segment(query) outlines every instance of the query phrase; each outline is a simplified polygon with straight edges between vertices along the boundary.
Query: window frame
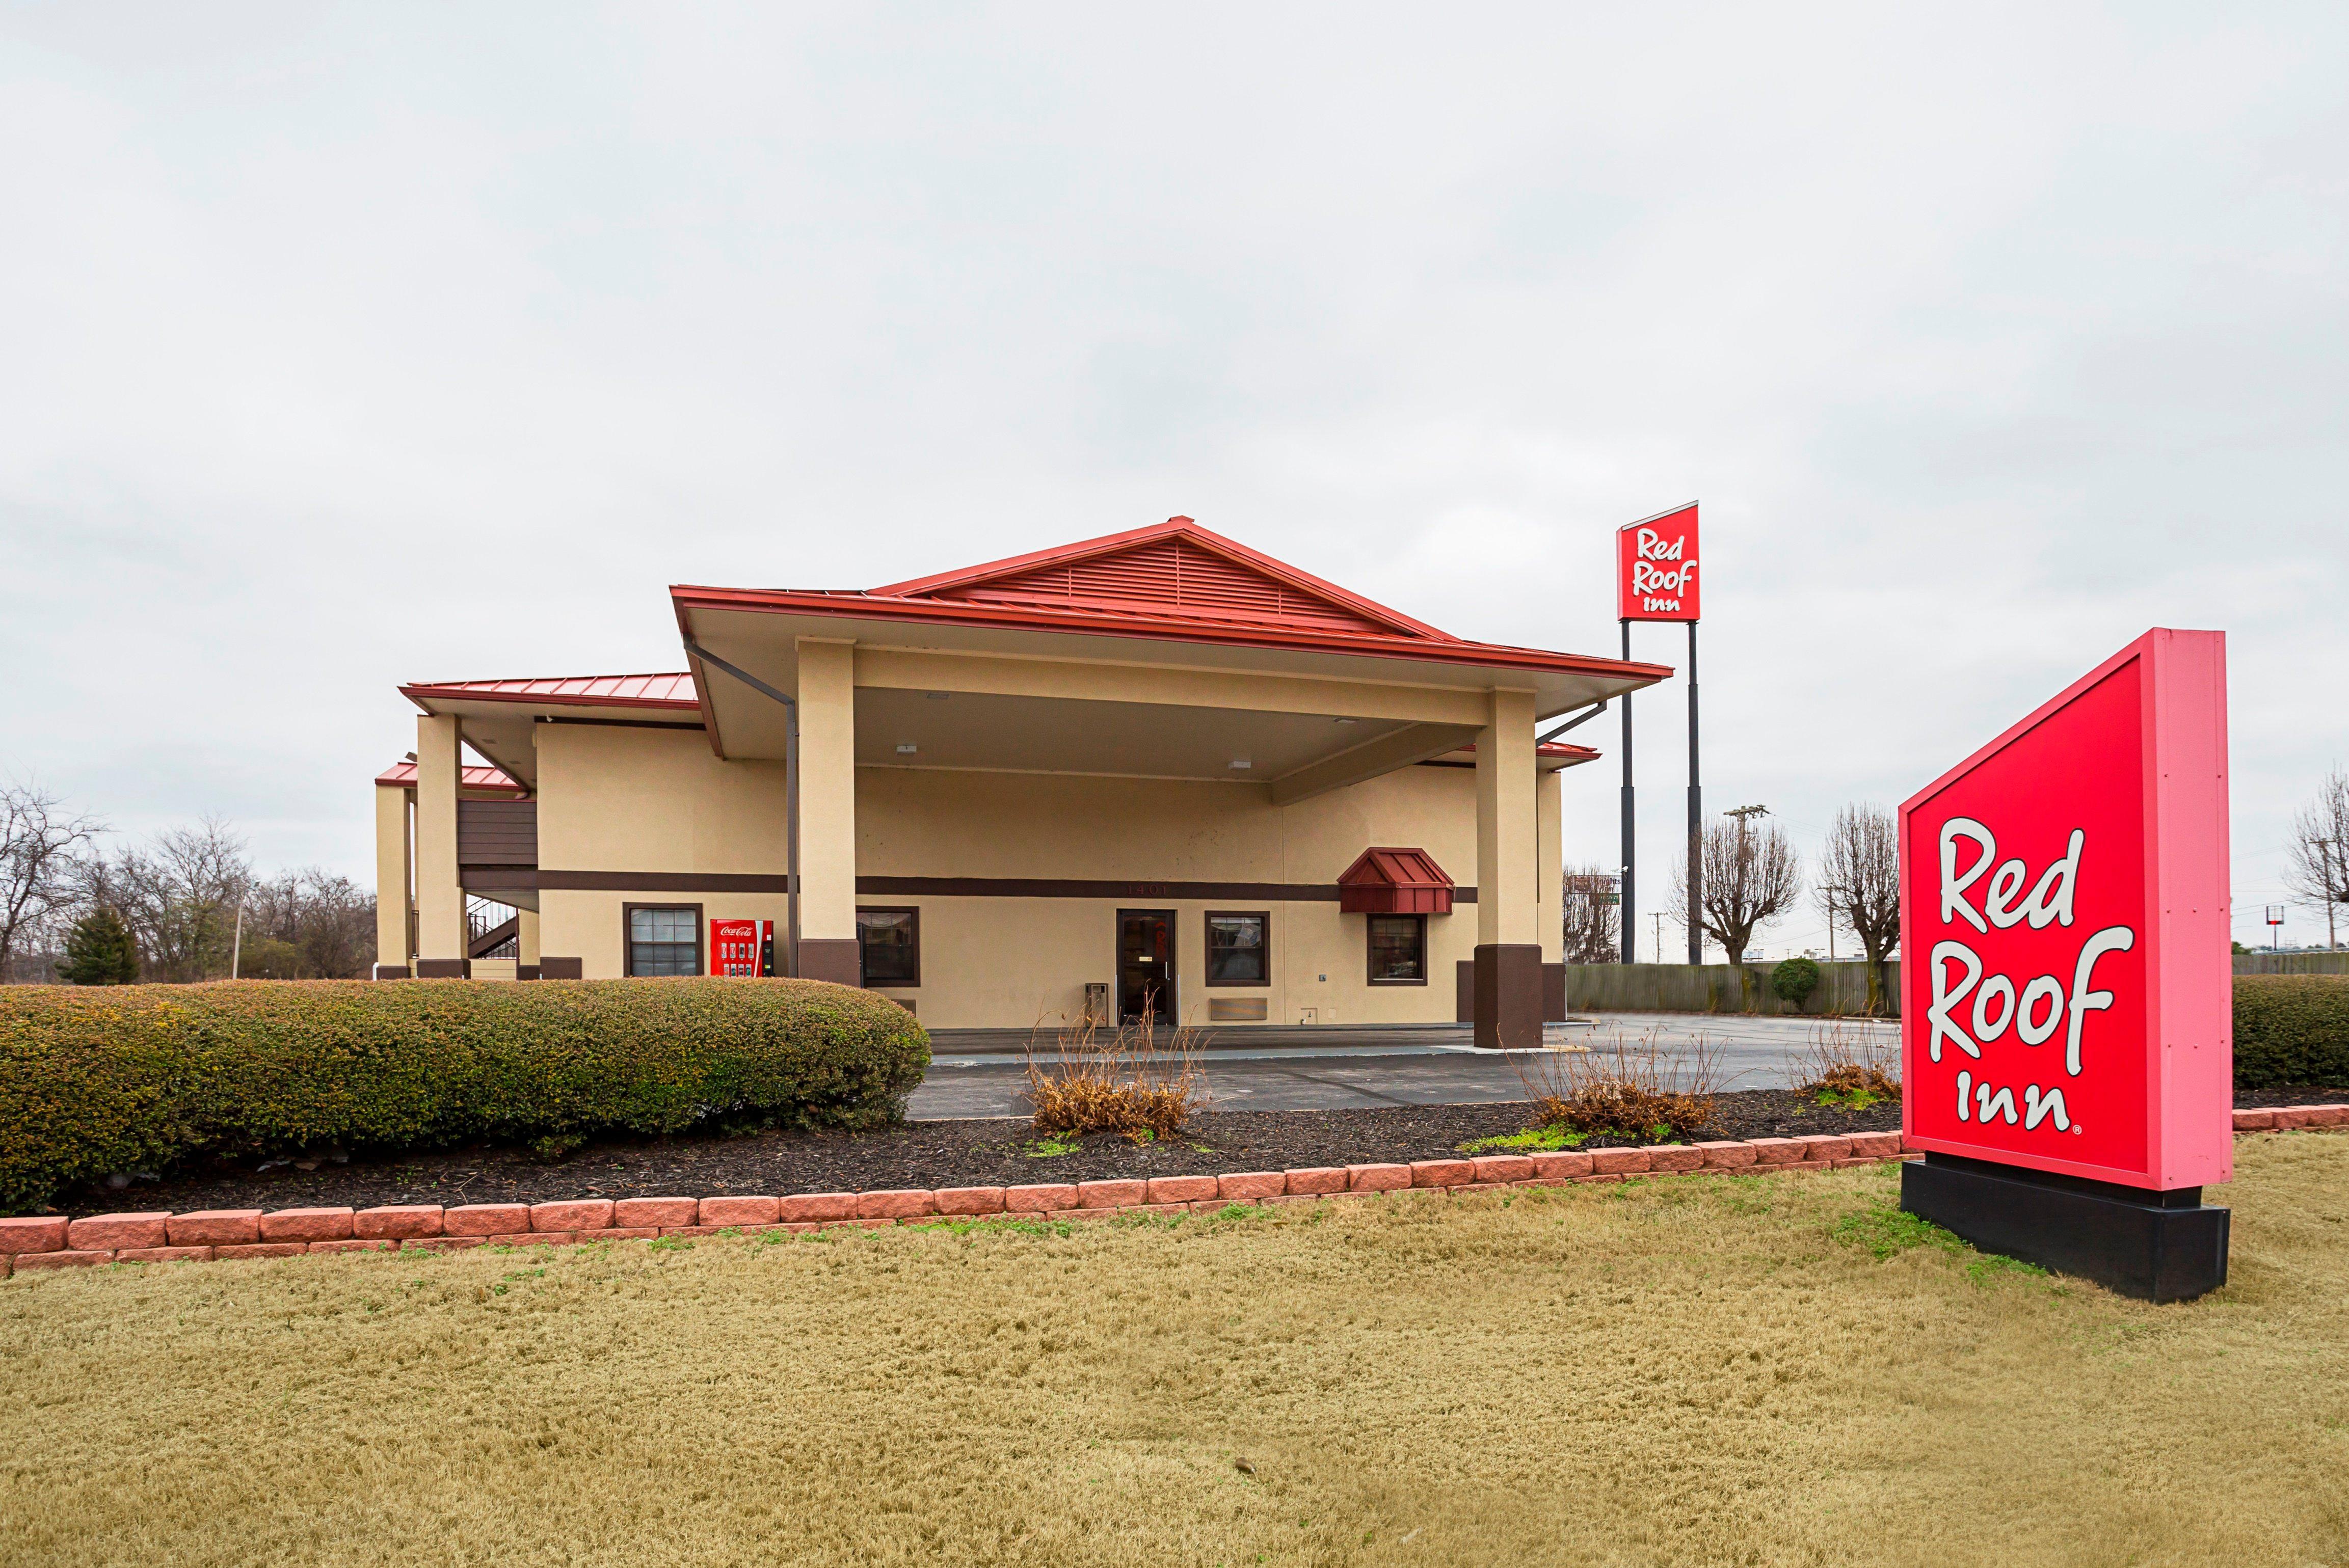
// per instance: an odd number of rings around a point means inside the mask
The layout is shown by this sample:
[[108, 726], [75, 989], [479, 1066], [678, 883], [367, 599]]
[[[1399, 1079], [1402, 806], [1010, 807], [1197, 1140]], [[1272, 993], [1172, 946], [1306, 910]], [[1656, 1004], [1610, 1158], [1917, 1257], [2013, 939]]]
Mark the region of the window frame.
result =
[[[1364, 940], [1366, 984], [1375, 986], [1423, 986], [1429, 984], [1428, 973], [1431, 967], [1429, 946], [1428, 916], [1424, 913], [1388, 913], [1365, 915]], [[1381, 920], [1407, 920], [1415, 923], [1418, 934], [1419, 966], [1421, 973], [1417, 978], [1399, 977], [1381, 978], [1375, 972], [1375, 945], [1371, 939], [1372, 923]]]
[[[859, 951], [859, 988], [877, 990], [917, 989], [921, 987], [922, 954], [921, 913], [918, 905], [871, 905], [858, 904], [854, 913], [858, 918], [857, 941]], [[866, 979], [864, 973], [865, 946], [863, 937], [862, 917], [867, 914], [902, 914], [909, 917], [912, 935], [912, 978], [905, 980], [892, 980], [876, 984]]]
[[642, 902], [623, 903], [621, 909], [622, 972], [625, 978], [661, 978], [677, 976], [637, 975], [634, 970], [633, 913], [638, 910], [667, 912], [691, 911], [693, 919], [695, 965], [692, 974], [697, 976], [706, 975], [708, 964], [708, 935], [705, 906], [699, 903], [688, 903], [665, 901], [660, 903]]
[[[1273, 918], [1270, 910], [1227, 910], [1209, 909], [1203, 912], [1203, 965], [1206, 987], [1217, 989], [1268, 987], [1271, 984]], [[1262, 978], [1251, 980], [1218, 980], [1214, 977], [1213, 963], [1216, 947], [1213, 940], [1214, 922], [1218, 919], [1253, 919], [1261, 923], [1262, 937], [1259, 948], [1262, 957]]]

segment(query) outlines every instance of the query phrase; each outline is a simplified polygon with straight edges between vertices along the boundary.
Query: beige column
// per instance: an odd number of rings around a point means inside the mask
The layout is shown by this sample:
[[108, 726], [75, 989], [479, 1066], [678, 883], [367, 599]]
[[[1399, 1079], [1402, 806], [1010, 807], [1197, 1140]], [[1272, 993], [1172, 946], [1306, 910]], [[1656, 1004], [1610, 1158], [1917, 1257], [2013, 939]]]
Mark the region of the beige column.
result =
[[409, 949], [411, 858], [409, 824], [409, 792], [403, 786], [376, 786], [376, 820], [378, 900], [378, 978], [396, 972], [405, 977], [410, 959]]
[[541, 962], [540, 912], [518, 907], [518, 963], [533, 966]]
[[1492, 719], [1475, 741], [1478, 852], [1477, 875], [1477, 944], [1475, 955], [1475, 1041], [1479, 1047], [1517, 1048], [1540, 1045], [1542, 1018], [1541, 963], [1536, 866], [1538, 859], [1534, 699], [1530, 692], [1503, 690], [1492, 693]]
[[854, 645], [846, 642], [802, 639], [798, 644], [801, 976], [854, 985], [862, 979], [855, 920], [855, 810]]
[[1546, 965], [1563, 962], [1562, 815], [1561, 773], [1553, 770], [1537, 772], [1535, 802], [1537, 847], [1535, 864], [1538, 943]]
[[415, 836], [418, 967], [419, 975], [463, 975], [468, 945], [464, 897], [459, 880], [457, 854], [457, 809], [461, 775], [460, 722], [456, 717], [426, 715], [419, 717]]

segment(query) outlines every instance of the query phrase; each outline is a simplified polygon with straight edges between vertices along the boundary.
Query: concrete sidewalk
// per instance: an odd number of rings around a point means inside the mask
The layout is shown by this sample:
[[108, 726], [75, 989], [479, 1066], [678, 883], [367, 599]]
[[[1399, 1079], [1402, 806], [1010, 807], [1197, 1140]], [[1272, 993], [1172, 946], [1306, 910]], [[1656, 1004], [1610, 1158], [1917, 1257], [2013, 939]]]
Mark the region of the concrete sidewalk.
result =
[[[1199, 1054], [1215, 1109], [1322, 1109], [1514, 1100], [1527, 1098], [1526, 1053], [1479, 1051], [1470, 1043], [1467, 1025], [1226, 1031], [1245, 1039], [1216, 1042]], [[1690, 1069], [1700, 1054], [1712, 1057], [1717, 1088], [1788, 1088], [1791, 1056], [1806, 1047], [1816, 1031], [1839, 1026], [1850, 1037], [1898, 1048], [1898, 1023], [1706, 1015], [1612, 1014], [1570, 1026], [1552, 1026], [1553, 1037], [1600, 1050], [1651, 1043], [1672, 1063]], [[932, 1068], [909, 1101], [909, 1116], [921, 1120], [1025, 1115], [1024, 1031], [936, 1031]], [[1012, 1037], [1000, 1044], [980, 1037]]]

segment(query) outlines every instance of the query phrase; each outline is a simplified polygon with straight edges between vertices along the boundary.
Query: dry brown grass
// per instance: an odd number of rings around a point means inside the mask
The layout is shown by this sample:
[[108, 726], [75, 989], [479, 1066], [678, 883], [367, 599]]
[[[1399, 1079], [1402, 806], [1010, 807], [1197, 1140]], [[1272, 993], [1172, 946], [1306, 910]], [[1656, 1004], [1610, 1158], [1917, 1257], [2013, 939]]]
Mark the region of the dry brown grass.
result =
[[1535, 1107], [1533, 1127], [1561, 1127], [1578, 1132], [1691, 1138], [1709, 1125], [1713, 1106], [1716, 1052], [1702, 1035], [1685, 1052], [1668, 1059], [1651, 1031], [1635, 1041], [1619, 1033], [1610, 1045], [1595, 1045], [1578, 1051], [1513, 1055], [1510, 1058]]
[[1178, 1027], [1162, 1047], [1150, 1017], [1103, 1032], [1092, 1018], [1058, 1028], [1050, 1047], [1040, 1047], [1033, 1031], [1025, 1060], [1034, 1130], [1040, 1136], [1108, 1132], [1136, 1140], [1174, 1136], [1208, 1102], [1205, 1078], [1197, 1056], [1205, 1042], [1199, 1031]]
[[2233, 1284], [2201, 1303], [2157, 1308], [1923, 1245], [1879, 1258], [1835, 1234], [1877, 1213], [1896, 1185], [1891, 1170], [1575, 1188], [1498, 1198], [1381, 1200], [1234, 1220], [1076, 1225], [1064, 1233], [931, 1230], [491, 1254], [372, 1255], [24, 1277], [0, 1285], [0, 1508], [9, 1563], [501, 1563], [2125, 1564], [2340, 1563], [2349, 1541], [2349, 1136], [2303, 1134], [2242, 1145]]

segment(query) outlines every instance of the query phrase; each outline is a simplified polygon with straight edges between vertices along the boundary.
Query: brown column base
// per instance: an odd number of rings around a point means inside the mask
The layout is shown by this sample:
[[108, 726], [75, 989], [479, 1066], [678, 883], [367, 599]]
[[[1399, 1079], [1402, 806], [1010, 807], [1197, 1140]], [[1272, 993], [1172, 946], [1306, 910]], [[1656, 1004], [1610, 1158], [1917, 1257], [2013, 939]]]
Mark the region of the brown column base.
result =
[[1538, 1048], [1542, 1040], [1544, 975], [1540, 946], [1529, 944], [1478, 944], [1475, 950], [1475, 1012], [1473, 1042], [1480, 1048]]
[[419, 958], [415, 965], [416, 978], [470, 978], [470, 959], [434, 960]]
[[802, 937], [799, 944], [799, 977], [854, 986], [862, 985], [860, 943], [854, 939], [813, 939]]
[[584, 959], [576, 956], [542, 956], [538, 977], [543, 980], [576, 980], [584, 978]]
[[378, 964], [374, 966], [373, 978], [378, 981], [390, 980], [405, 980], [410, 977], [409, 966], [405, 964], [398, 965]]

